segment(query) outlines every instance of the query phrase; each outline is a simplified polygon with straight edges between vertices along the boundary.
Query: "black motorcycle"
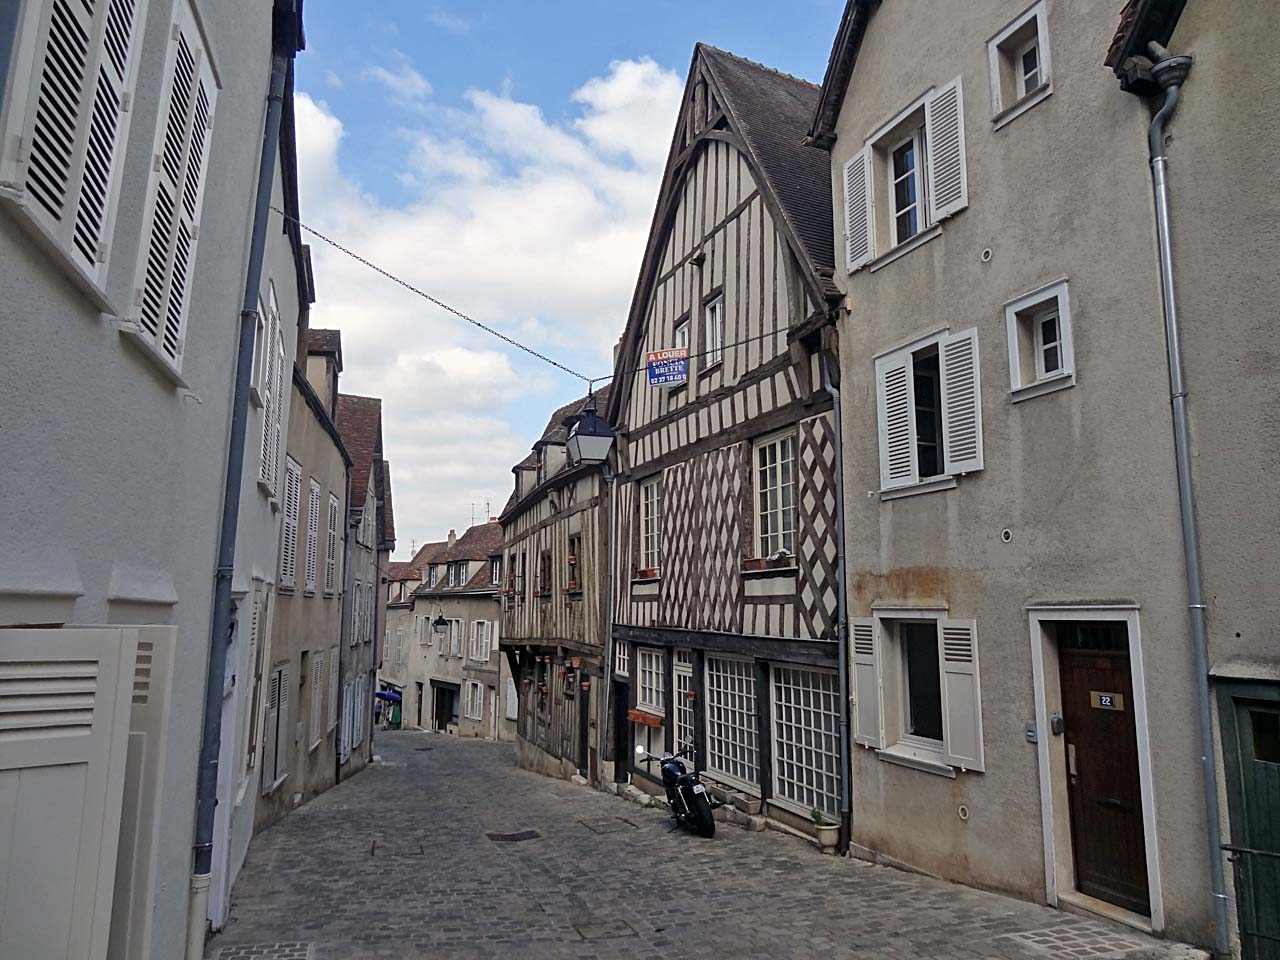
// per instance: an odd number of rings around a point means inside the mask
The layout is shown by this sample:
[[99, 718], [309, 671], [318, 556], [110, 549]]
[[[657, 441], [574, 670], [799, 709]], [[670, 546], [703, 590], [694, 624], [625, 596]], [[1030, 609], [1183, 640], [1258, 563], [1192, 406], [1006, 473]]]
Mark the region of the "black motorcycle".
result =
[[675, 753], [664, 752], [660, 757], [649, 754], [643, 746], [637, 745], [635, 754], [645, 763], [660, 761], [662, 780], [668, 802], [678, 822], [692, 828], [702, 837], [711, 838], [715, 832], [715, 822], [712, 812], [713, 805], [709, 798], [705, 787], [700, 781], [697, 773], [688, 771], [679, 758], [692, 756], [692, 745], [687, 745]]

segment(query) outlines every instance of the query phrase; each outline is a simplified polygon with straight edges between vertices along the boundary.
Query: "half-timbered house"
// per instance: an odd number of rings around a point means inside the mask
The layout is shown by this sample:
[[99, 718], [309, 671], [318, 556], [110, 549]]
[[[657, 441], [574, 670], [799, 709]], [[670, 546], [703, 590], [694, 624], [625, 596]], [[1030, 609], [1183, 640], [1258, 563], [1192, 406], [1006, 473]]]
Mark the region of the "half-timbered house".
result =
[[606, 486], [601, 465], [571, 462], [566, 452], [570, 428], [585, 411], [603, 411], [611, 393], [608, 387], [591, 396], [580, 398], [556, 410], [531, 454], [513, 468], [515, 491], [499, 519], [502, 524], [505, 566], [500, 643], [518, 680], [517, 763], [552, 776], [596, 776], [597, 742], [593, 732], [599, 695], [604, 637], [604, 615]]
[[[823, 387], [822, 352], [835, 349], [827, 323], [833, 258], [829, 168], [800, 143], [818, 96], [817, 86], [701, 43], [695, 50], [657, 207], [617, 363], [609, 418], [616, 431], [617, 480], [613, 514], [614, 611], [611, 702], [617, 777], [657, 793], [656, 773], [632, 762], [635, 744], [656, 752], [692, 740], [703, 777], [741, 795], [740, 805], [802, 830], [813, 831], [815, 809], [833, 819], [840, 813], [841, 773], [835, 436], [832, 397]], [[684, 383], [651, 385], [645, 354], [675, 348], [690, 352]]]

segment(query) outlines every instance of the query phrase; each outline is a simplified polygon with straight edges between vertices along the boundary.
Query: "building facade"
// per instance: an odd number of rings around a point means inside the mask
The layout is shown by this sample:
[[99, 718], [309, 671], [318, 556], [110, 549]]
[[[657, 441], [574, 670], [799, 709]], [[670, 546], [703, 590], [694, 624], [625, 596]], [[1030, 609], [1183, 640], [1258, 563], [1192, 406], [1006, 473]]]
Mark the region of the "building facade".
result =
[[[283, 519], [278, 582], [270, 634], [251, 638], [252, 673], [260, 730], [249, 732], [249, 748], [262, 768], [255, 829], [263, 829], [295, 807], [335, 784], [338, 767], [342, 618], [347, 487], [351, 462], [333, 420], [333, 398], [326, 402], [304, 373], [301, 363], [293, 365], [289, 415], [290, 426], [282, 502]], [[304, 358], [323, 386], [335, 381], [341, 366], [340, 342], [334, 351], [320, 352], [338, 338], [337, 331], [309, 330]]]
[[[617, 430], [617, 477], [613, 513], [614, 754], [634, 783], [655, 794], [662, 788], [654, 773], [631, 760], [635, 744], [657, 753], [693, 741], [695, 763], [709, 783], [742, 796], [741, 805], [810, 835], [841, 812], [841, 790], [836, 511], [832, 398], [823, 386], [821, 353], [833, 350], [827, 325], [832, 257], [827, 166], [799, 144], [819, 94], [816, 86], [700, 43], [694, 52], [677, 128], [617, 365], [609, 415]], [[645, 355], [673, 347], [690, 350], [686, 379], [675, 385], [649, 383]]]
[[471, 527], [460, 538], [451, 530], [447, 541], [422, 547], [411, 564], [420, 564], [422, 582], [410, 593], [390, 605], [380, 686], [402, 696], [401, 724], [405, 727], [494, 740], [511, 740], [514, 732], [514, 685], [509, 667], [502, 662], [498, 647], [500, 632], [498, 594], [501, 583], [501, 526], [493, 521]]
[[[1112, 916], [1195, 943], [1214, 940], [1212, 874], [1224, 851], [1207, 852], [1195, 666], [1186, 585], [1147, 127], [1163, 98], [1150, 69], [1152, 39], [1195, 58], [1168, 132], [1174, 247], [1181, 310], [1209, 641], [1223, 739], [1207, 748], [1226, 757], [1222, 830], [1239, 847], [1276, 851], [1276, 831], [1240, 813], [1280, 821], [1254, 770], [1275, 741], [1278, 665], [1274, 635], [1280, 588], [1265, 569], [1280, 527], [1274, 479], [1278, 425], [1262, 413], [1278, 382], [1273, 366], [1244, 363], [1278, 287], [1275, 272], [1241, 265], [1267, 262], [1277, 249], [1275, 191], [1264, 185], [1270, 139], [1252, 136], [1232, 92], [1246, 61], [1275, 79], [1257, 9], [1241, 4], [1128, 3], [1118, 25], [1116, 3], [980, 2], [945, 20], [927, 2], [848, 3], [809, 134], [831, 153], [842, 378], [853, 398], [843, 413], [855, 741], [853, 838], [860, 852], [963, 882]], [[1275, 882], [1268, 892], [1236, 886], [1240, 925], [1277, 933]]]
[[352, 458], [351, 485], [347, 513], [348, 540], [344, 594], [344, 641], [340, 644], [339, 781], [363, 769], [372, 759], [373, 718], [384, 613], [382, 577], [394, 547], [394, 521], [389, 463], [383, 457], [381, 399], [337, 393], [337, 427]]
[[552, 776], [599, 778], [599, 738], [596, 731], [602, 706], [605, 605], [607, 492], [602, 467], [568, 462], [566, 446], [570, 426], [587, 410], [604, 412], [611, 392], [607, 389], [558, 408], [528, 457], [513, 468], [515, 490], [500, 518], [505, 579], [502, 594], [502, 645], [518, 690], [517, 763]]
[[[28, 0], [0, 12], [0, 326], [6, 342], [0, 382], [6, 413], [0, 471], [0, 657], [7, 660], [36, 635], [10, 636], [6, 628], [44, 626], [37, 659], [97, 662], [92, 723], [39, 754], [5, 756], [4, 770], [31, 764], [30, 788], [55, 771], [83, 779], [84, 808], [56, 815], [42, 803], [35, 822], [6, 822], [6, 831], [40, 844], [30, 857], [16, 850], [2, 871], [23, 865], [6, 886], [47, 900], [7, 899], [0, 927], [40, 955], [59, 956], [68, 939], [122, 956], [181, 957], [187, 938], [200, 719], [211, 648], [211, 607], [247, 250], [260, 162], [273, 49], [291, 58], [303, 37], [296, 5], [182, 0], [87, 6]], [[258, 773], [240, 762], [251, 709], [247, 686], [229, 680], [245, 674], [253, 595], [268, 595], [275, 577], [279, 524], [273, 495], [256, 481], [276, 477], [288, 437], [280, 403], [251, 410], [244, 460], [233, 583], [234, 609], [222, 720], [222, 753], [209, 914], [217, 927], [252, 828]], [[303, 255], [297, 232], [273, 217], [260, 292], [278, 316], [270, 337], [262, 330], [259, 354], [292, 364], [302, 310]], [[273, 169], [272, 203], [296, 213], [290, 121], [286, 115]], [[74, 848], [76, 896], [39, 872]], [[136, 676], [139, 692], [109, 691], [110, 676]]]

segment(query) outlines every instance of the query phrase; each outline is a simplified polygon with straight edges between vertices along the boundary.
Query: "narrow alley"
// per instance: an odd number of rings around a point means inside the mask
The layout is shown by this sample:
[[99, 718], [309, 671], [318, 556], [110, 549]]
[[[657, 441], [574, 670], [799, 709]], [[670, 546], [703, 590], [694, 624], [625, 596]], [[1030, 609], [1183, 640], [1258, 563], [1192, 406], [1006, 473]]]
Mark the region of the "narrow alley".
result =
[[414, 732], [379, 734], [377, 764], [297, 810], [256, 838], [235, 892], [230, 922], [208, 947], [214, 960], [423, 960], [427, 958], [640, 958], [661, 957], [894, 958], [972, 958], [1123, 957], [1134, 960], [1196, 955], [1121, 928], [964, 887], [865, 863], [822, 856], [802, 841], [771, 832], [751, 833], [723, 824], [710, 842], [675, 829], [664, 813], [566, 782], [551, 780], [514, 767], [511, 745]]

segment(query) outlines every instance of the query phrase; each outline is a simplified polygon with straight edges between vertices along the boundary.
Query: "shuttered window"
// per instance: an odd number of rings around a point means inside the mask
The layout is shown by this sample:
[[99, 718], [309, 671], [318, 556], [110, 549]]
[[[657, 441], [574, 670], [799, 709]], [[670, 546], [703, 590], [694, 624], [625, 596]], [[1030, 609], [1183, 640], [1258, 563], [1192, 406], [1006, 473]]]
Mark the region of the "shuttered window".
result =
[[330, 730], [336, 725], [338, 719], [339, 693], [339, 649], [336, 645], [331, 647], [328, 656], [329, 683], [328, 726]]
[[935, 336], [875, 359], [881, 484], [882, 491], [891, 491], [983, 469], [980, 369], [976, 329]]
[[776, 797], [796, 804], [806, 816], [815, 808], [827, 814], [835, 814], [839, 807], [839, 677], [833, 672], [774, 665], [772, 669], [774, 760], [774, 792]]
[[64, 259], [101, 308], [109, 309], [103, 294], [116, 215], [147, 0], [31, 0], [12, 14], [16, 17], [11, 76], [5, 94], [0, 146], [0, 195], [14, 202], [26, 223], [35, 229]]
[[308, 519], [304, 576], [304, 590], [309, 593], [314, 593], [317, 583], [317, 559], [320, 513], [321, 488], [318, 482], [313, 478], [309, 480]]
[[282, 526], [282, 541], [280, 553], [280, 583], [282, 588], [293, 589], [296, 584], [296, 554], [297, 548], [301, 485], [301, 467], [291, 458], [286, 459], [286, 477], [284, 501], [284, 516]]
[[[915, 761], [974, 771], [985, 771], [976, 622], [971, 620], [910, 618], [898, 620], [890, 614], [874, 618], [851, 618], [855, 742]], [[885, 710], [888, 703], [897, 708]]]
[[665, 695], [664, 656], [662, 651], [648, 648], [639, 648], [637, 652], [639, 686], [637, 692], [637, 705], [652, 714], [665, 715]]
[[189, 0], [178, 0], [170, 36], [168, 58], [161, 93], [161, 109], [153, 155], [151, 176], [143, 212], [143, 231], [131, 318], [135, 332], [160, 360], [177, 371], [181, 368], [192, 282], [217, 90], [212, 68]]
[[753, 662], [734, 658], [707, 656], [706, 661], [706, 711], [708, 770], [753, 791], [758, 790], [758, 775], [757, 715], [754, 667]]
[[271, 495], [275, 495], [277, 462], [275, 443], [276, 389], [278, 351], [276, 345], [279, 338], [279, 317], [273, 284], [269, 291], [269, 303], [265, 317], [263, 350], [265, 354], [260, 361], [262, 369], [261, 394], [263, 406], [263, 430], [261, 439], [259, 481]]
[[508, 677], [506, 681], [505, 714], [505, 719], [514, 721], [518, 719], [518, 692], [515, 682], [512, 678]]
[[318, 652], [313, 654], [312, 661], [312, 672], [310, 696], [310, 732], [312, 750], [318, 745], [323, 737], [324, 699], [324, 670], [325, 658], [323, 653]]
[[490, 658], [491, 646], [491, 624], [487, 621], [475, 621], [472, 625], [472, 634], [470, 655], [473, 660], [484, 662], [488, 662]]
[[354, 715], [353, 704], [353, 693], [354, 685], [349, 679], [342, 686], [342, 693], [340, 709], [339, 756], [341, 762], [345, 762], [349, 759], [352, 747], [352, 727]]
[[465, 704], [465, 714], [469, 719], [482, 720], [483, 714], [485, 693], [483, 685], [478, 682], [468, 681], [466, 685]]
[[874, 261], [881, 246], [885, 252], [908, 241], [967, 206], [967, 166], [965, 149], [963, 95], [959, 77], [922, 97], [875, 132], [844, 165], [842, 174], [846, 267], [851, 273]]
[[327, 532], [326, 547], [324, 590], [326, 594], [333, 594], [336, 588], [339, 511], [339, 501], [335, 495], [330, 494], [328, 504]]
[[288, 731], [290, 724], [288, 707], [289, 687], [288, 667], [280, 667], [272, 672], [268, 688], [267, 710], [263, 736], [264, 750], [264, 764], [262, 776], [262, 791], [269, 794], [288, 772]]

